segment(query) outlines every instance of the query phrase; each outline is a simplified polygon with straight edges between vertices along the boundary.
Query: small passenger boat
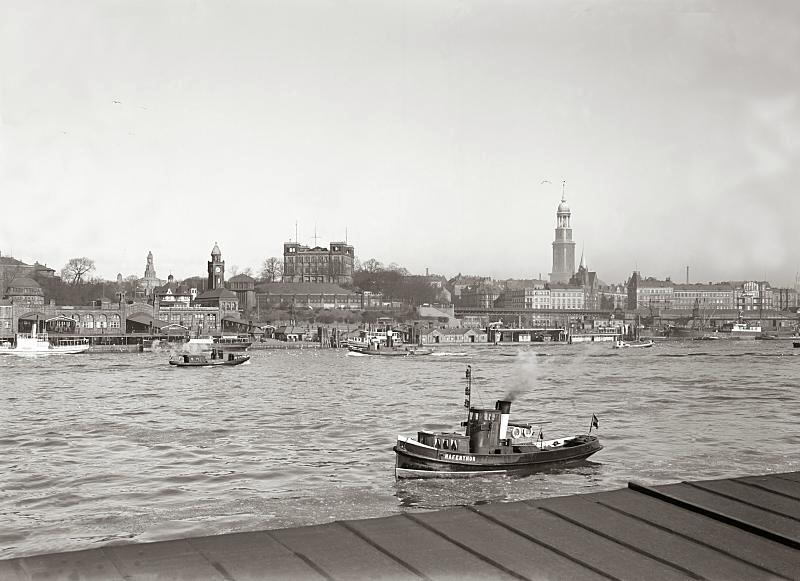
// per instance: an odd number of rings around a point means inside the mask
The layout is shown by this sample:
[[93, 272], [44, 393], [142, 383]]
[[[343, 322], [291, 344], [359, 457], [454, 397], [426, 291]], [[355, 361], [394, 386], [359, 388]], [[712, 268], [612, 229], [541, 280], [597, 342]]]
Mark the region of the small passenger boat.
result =
[[176, 358], [169, 361], [170, 365], [181, 367], [200, 367], [223, 366], [231, 366], [243, 364], [250, 360], [250, 356], [236, 353], [229, 353], [225, 354], [217, 350], [212, 350], [210, 355], [202, 354], [183, 354]]
[[545, 440], [540, 426], [538, 432], [532, 423], [510, 422], [511, 401], [497, 400], [494, 409], [485, 409], [471, 406], [471, 367], [467, 366], [466, 377], [467, 381], [465, 405], [468, 409], [468, 419], [460, 424], [466, 427], [465, 433], [419, 431], [416, 438], [399, 436], [393, 449], [396, 454], [395, 474], [397, 478], [467, 477], [491, 474], [526, 473], [584, 459], [602, 449], [599, 439], [591, 434], [591, 430], [598, 427], [598, 419], [593, 414], [588, 434], [577, 435]]
[[793, 342], [793, 347], [796, 348], [800, 348], [800, 341], [796, 340], [794, 341]]

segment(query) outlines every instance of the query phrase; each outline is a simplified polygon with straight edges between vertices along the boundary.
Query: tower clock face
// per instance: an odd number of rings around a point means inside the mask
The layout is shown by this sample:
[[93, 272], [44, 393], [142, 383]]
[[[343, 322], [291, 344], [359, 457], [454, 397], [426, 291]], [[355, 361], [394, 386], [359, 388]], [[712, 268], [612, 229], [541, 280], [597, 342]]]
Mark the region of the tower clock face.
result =
[[217, 266], [215, 268], [215, 272], [219, 273], [221, 269], [219, 268], [221, 267]]

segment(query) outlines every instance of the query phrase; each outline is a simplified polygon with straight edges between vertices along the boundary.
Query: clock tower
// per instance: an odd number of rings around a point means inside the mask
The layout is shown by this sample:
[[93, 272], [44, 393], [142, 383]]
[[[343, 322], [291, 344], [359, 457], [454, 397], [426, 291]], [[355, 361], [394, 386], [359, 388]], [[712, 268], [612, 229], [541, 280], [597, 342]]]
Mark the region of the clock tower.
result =
[[221, 252], [216, 242], [211, 252], [211, 261], [208, 262], [208, 281], [207, 290], [213, 290], [224, 287], [224, 270], [225, 264], [222, 259]]

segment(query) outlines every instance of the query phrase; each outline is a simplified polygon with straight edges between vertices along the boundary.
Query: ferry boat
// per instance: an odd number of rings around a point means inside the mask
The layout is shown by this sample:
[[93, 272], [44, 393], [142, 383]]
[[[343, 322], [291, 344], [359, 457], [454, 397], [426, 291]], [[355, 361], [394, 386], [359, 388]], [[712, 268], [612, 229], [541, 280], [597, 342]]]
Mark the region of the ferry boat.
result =
[[460, 424], [466, 428], [465, 433], [447, 432], [419, 431], [416, 438], [399, 436], [393, 449], [396, 455], [395, 474], [397, 478], [420, 478], [465, 477], [493, 474], [525, 473], [585, 459], [603, 448], [597, 436], [591, 435], [592, 427], [597, 428], [599, 423], [593, 414], [590, 424], [589, 433], [544, 440], [541, 427], [537, 431], [532, 423], [510, 422], [511, 401], [498, 400], [492, 410], [471, 406], [471, 367], [467, 366], [466, 377], [467, 381], [465, 405], [468, 409], [468, 419]]
[[403, 345], [402, 335], [388, 324], [380, 324], [374, 327], [369, 325], [359, 330], [358, 336], [349, 338], [347, 342], [347, 346], [348, 350], [361, 353], [366, 353], [370, 351], [378, 351], [382, 348], [397, 348]]
[[347, 347], [350, 352], [365, 355], [390, 356], [428, 355], [432, 353], [431, 349], [403, 343], [402, 335], [399, 331], [395, 330], [388, 324], [380, 324], [374, 328], [369, 326], [359, 331], [359, 335], [348, 340]]
[[250, 355], [231, 353], [226, 354], [221, 351], [214, 349], [209, 356], [202, 354], [183, 354], [176, 358], [169, 361], [170, 365], [181, 367], [200, 367], [223, 366], [233, 366], [243, 364], [250, 360]]
[[88, 339], [82, 339], [68, 338], [58, 339], [58, 344], [53, 344], [50, 339], [47, 332], [38, 332], [37, 324], [34, 322], [30, 333], [17, 333], [15, 336], [15, 346], [7, 342], [0, 346], [0, 354], [25, 355], [75, 354], [83, 353], [89, 350], [89, 346]]
[[735, 338], [754, 339], [762, 333], [762, 328], [760, 324], [755, 324], [741, 321], [735, 323], [727, 324], [722, 327], [722, 331], [729, 333], [731, 338]]

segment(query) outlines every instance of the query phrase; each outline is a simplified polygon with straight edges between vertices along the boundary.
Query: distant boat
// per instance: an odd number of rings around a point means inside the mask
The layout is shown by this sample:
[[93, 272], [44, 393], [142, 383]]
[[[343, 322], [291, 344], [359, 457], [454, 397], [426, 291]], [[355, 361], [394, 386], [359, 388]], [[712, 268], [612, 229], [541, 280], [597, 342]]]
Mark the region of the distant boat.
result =
[[618, 340], [614, 342], [612, 347], [616, 349], [627, 348], [646, 348], [653, 347], [654, 343], [652, 340], [644, 340], [628, 341]]
[[213, 349], [210, 355], [202, 354], [184, 354], [175, 359], [169, 361], [170, 365], [181, 367], [200, 367], [223, 366], [231, 366], [243, 364], [250, 360], [250, 356], [241, 354], [229, 353], [226, 355], [221, 352]]
[[750, 339], [754, 339], [762, 333], [762, 328], [760, 324], [754, 324], [740, 321], [739, 322], [723, 325], [722, 332], [729, 333], [730, 338]]
[[30, 333], [17, 333], [15, 336], [15, 346], [7, 342], [0, 346], [0, 354], [6, 354], [27, 356], [40, 355], [65, 354], [77, 354], [86, 352], [89, 348], [89, 344], [87, 339], [66, 338], [58, 339], [56, 344], [53, 344], [46, 332], [38, 332], [37, 325], [35, 322]]
[[800, 348], [800, 341], [795, 340], [794, 342], [793, 340], [793, 347], [796, 348]]
[[369, 326], [359, 331], [359, 335], [348, 340], [347, 347], [350, 352], [366, 355], [383, 356], [401, 356], [428, 355], [432, 353], [431, 349], [403, 343], [401, 332], [395, 330], [388, 324], [383, 324], [373, 328]]

